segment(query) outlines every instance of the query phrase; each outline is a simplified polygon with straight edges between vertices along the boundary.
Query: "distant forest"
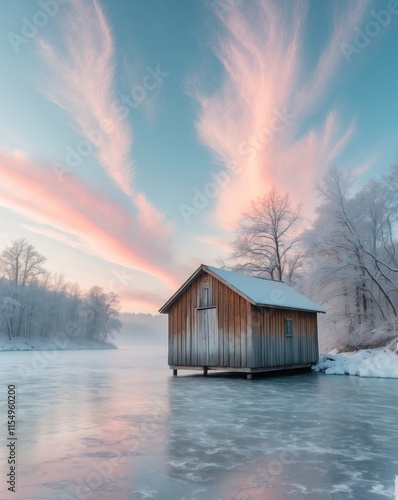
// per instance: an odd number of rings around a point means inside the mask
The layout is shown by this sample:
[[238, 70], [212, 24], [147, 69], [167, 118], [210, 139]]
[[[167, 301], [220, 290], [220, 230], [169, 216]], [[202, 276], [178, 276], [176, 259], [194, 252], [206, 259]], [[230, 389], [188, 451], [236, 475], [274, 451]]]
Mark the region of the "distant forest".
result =
[[86, 339], [109, 342], [122, 325], [119, 316], [119, 297], [113, 293], [107, 293], [96, 285], [86, 292], [81, 290], [78, 284], [66, 282], [62, 275], [54, 274], [45, 268], [46, 257], [40, 254], [33, 245], [22, 238], [14, 240], [0, 252], [0, 333], [5, 333], [9, 339], [39, 337], [45, 339]]

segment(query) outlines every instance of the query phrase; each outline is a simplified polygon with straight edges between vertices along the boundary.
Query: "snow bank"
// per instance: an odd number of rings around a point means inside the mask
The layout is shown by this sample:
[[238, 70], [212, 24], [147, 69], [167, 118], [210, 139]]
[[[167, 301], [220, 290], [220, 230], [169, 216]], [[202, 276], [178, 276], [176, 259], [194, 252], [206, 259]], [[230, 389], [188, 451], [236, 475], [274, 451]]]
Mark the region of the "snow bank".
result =
[[41, 350], [74, 350], [97, 349], [113, 349], [118, 348], [113, 344], [94, 340], [73, 338], [45, 339], [38, 337], [34, 338], [14, 338], [10, 341], [7, 337], [0, 335], [0, 351], [18, 351]]
[[322, 371], [328, 375], [354, 375], [362, 377], [398, 378], [398, 355], [387, 349], [372, 349], [368, 350], [361, 350], [354, 353], [328, 354], [322, 354], [318, 363], [311, 368], [317, 372]]

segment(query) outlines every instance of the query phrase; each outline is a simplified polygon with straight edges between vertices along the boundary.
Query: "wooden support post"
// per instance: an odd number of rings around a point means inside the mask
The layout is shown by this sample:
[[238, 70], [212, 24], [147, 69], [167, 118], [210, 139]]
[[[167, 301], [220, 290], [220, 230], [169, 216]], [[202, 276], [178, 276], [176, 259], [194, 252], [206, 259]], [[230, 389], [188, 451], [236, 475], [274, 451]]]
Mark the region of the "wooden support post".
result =
[[252, 373], [247, 373], [246, 377], [248, 379], [246, 380], [251, 380], [252, 378]]
[[203, 376], [207, 376], [208, 372], [208, 368], [206, 367], [204, 367], [203, 370]]
[[177, 369], [173, 369], [173, 376], [177, 376]]

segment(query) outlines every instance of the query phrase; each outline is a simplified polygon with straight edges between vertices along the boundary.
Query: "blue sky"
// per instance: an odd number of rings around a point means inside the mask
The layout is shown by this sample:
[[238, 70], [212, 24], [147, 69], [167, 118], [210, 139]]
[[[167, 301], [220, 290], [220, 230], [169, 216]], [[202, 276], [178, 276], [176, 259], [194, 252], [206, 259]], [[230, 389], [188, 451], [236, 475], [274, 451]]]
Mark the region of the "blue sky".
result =
[[95, 284], [120, 294], [124, 310], [153, 312], [202, 261], [214, 265], [218, 256], [226, 254], [238, 219], [254, 198], [264, 195], [274, 184], [281, 192], [289, 191], [295, 202], [303, 201], [307, 226], [311, 223], [317, 203], [316, 186], [330, 164], [335, 163], [358, 174], [358, 186], [386, 171], [397, 156], [398, 70], [396, 51], [398, 32], [398, 1], [342, 1], [200, 0], [92, 1], [23, 0], [3, 6], [0, 18], [2, 73], [0, 99], [0, 241], [3, 246], [15, 237], [25, 237], [48, 257], [48, 267], [87, 288]]

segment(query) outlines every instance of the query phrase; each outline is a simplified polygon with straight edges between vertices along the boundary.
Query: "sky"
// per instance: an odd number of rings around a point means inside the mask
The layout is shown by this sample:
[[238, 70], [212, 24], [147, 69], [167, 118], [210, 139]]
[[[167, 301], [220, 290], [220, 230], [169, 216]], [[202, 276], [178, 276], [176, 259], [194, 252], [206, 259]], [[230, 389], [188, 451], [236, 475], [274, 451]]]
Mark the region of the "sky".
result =
[[220, 256], [226, 256], [241, 214], [250, 208], [251, 202], [275, 186], [282, 193], [289, 192], [293, 203], [302, 203], [306, 224], [310, 225], [320, 201], [316, 188], [331, 164], [355, 173], [358, 186], [381, 176], [397, 159], [398, 89], [398, 0], [304, 0], [118, 0], [23, 0], [0, 3], [0, 248], [23, 236], [47, 257], [47, 268], [86, 289], [96, 285], [119, 294], [123, 312], [155, 312], [202, 262], [214, 266]]

